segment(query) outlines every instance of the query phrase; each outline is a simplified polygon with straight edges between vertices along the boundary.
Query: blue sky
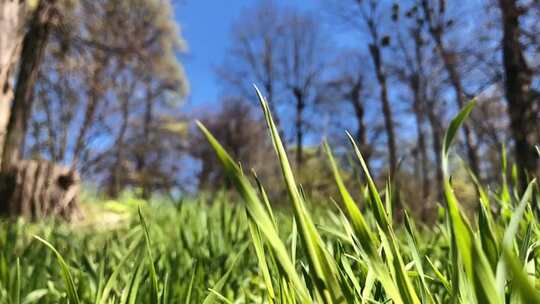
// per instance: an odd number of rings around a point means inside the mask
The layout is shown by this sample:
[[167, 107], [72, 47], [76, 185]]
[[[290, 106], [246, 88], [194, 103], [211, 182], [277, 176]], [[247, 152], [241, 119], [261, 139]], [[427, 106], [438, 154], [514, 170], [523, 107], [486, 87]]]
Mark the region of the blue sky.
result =
[[[231, 27], [238, 20], [242, 18], [242, 14], [246, 8], [250, 8], [265, 0], [174, 0], [175, 17], [181, 28], [182, 34], [188, 45], [188, 53], [181, 56], [181, 61], [185, 69], [190, 85], [190, 93], [182, 109], [183, 113], [196, 117], [202, 113], [219, 109], [219, 98], [223, 88], [216, 77], [215, 68], [222, 63], [231, 44]], [[324, 9], [325, 0], [273, 0], [276, 4], [312, 12], [320, 17], [323, 29], [336, 47], [344, 47], [359, 46], [358, 42], [364, 39], [360, 34], [337, 24], [332, 18], [327, 18], [332, 14]], [[306, 141], [317, 144], [320, 140], [321, 134], [315, 133], [306, 135]], [[370, 112], [366, 115], [372, 115], [377, 108], [370, 107]]]
[[[186, 107], [192, 110], [205, 106], [211, 106], [219, 97], [221, 88], [215, 76], [214, 68], [222, 62], [230, 42], [229, 40], [232, 23], [239, 18], [244, 8], [255, 6], [258, 0], [183, 0], [175, 2], [175, 16], [181, 27], [183, 36], [189, 47], [189, 53], [182, 56], [182, 62], [185, 68], [191, 87], [191, 92], [187, 100]], [[276, 2], [311, 10], [317, 7], [318, 0], [276, 0]]]

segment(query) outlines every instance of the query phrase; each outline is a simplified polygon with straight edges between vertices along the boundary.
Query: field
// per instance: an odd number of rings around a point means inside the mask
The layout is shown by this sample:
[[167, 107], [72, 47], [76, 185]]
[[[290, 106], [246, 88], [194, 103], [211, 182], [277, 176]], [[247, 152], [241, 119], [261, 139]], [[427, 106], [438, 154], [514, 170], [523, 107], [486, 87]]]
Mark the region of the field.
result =
[[64, 223], [53, 220], [30, 224], [4, 221], [0, 226], [0, 303], [307, 303], [540, 303], [538, 257], [539, 223], [530, 203], [539, 197], [535, 180], [522, 193], [515, 190], [515, 181], [501, 174], [501, 186], [495, 190], [476, 185], [479, 196], [477, 212], [471, 217], [465, 216], [453, 191], [448, 160], [452, 152], [450, 145], [474, 104], [467, 106], [450, 124], [444, 140], [443, 157], [445, 202], [435, 225], [425, 226], [406, 214], [400, 221], [394, 220], [390, 186], [378, 188], [371, 178], [360, 153], [352, 140], [352, 145], [368, 181], [361, 189], [364, 208], [360, 209], [349, 189], [345, 188], [329, 147], [325, 147], [340, 197], [336, 197], [335, 207], [322, 210], [309, 202], [296, 182], [266, 103], [261, 100], [274, 145], [282, 167], [284, 184], [288, 191], [291, 211], [273, 210], [262, 185], [248, 178], [201, 124], [200, 126], [222, 162], [240, 197], [236, 199], [217, 193], [211, 198], [202, 197], [175, 204], [156, 201], [146, 203], [127, 195], [122, 200], [87, 204], [84, 208], [93, 208], [93, 217], [79, 223]]

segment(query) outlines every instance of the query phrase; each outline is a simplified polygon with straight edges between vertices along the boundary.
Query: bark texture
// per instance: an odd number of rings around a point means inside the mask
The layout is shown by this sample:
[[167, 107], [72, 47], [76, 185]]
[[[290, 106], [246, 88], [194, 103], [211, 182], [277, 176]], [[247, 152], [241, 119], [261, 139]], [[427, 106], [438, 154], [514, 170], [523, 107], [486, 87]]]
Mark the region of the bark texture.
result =
[[13, 91], [12, 78], [19, 58], [21, 39], [22, 41], [22, 28], [24, 20], [25, 5], [20, 1], [4, 0], [0, 0], [0, 169], [1, 167], [3, 147], [10, 113], [11, 103], [13, 96]]
[[[398, 160], [397, 161], [396, 144], [396, 139], [393, 115], [388, 95], [387, 79], [383, 67], [382, 56], [380, 47], [377, 43], [369, 44], [369, 48], [372, 60], [375, 67], [376, 77], [379, 84], [380, 94], [380, 99], [382, 106], [385, 130], [387, 135], [387, 144], [389, 156], [390, 168], [390, 175], [393, 179], [396, 173]], [[374, 34], [374, 41], [377, 41], [378, 36]]]
[[368, 141], [367, 134], [367, 128], [365, 120], [365, 107], [361, 97], [361, 93], [363, 89], [363, 84], [361, 76], [358, 81], [354, 82], [347, 97], [354, 109], [355, 117], [357, 124], [356, 139], [363, 156], [369, 170], [371, 167], [370, 162], [372, 151], [372, 149]]
[[[499, 5], [502, 16], [503, 35], [502, 39], [503, 55], [503, 61], [505, 72], [505, 85], [511, 133], [515, 143], [515, 157], [518, 167], [530, 175], [535, 174], [538, 167], [538, 157], [535, 152], [534, 146], [540, 139], [538, 124], [539, 100], [534, 100], [531, 93], [532, 72], [525, 59], [523, 49], [519, 41], [520, 33], [519, 18], [520, 14], [518, 6], [515, 0], [499, 0]], [[525, 174], [521, 174], [521, 184], [524, 189], [527, 183], [527, 179]]]
[[0, 174], [0, 214], [10, 216], [22, 216], [30, 220], [37, 219], [47, 216], [61, 216], [70, 219], [76, 217], [81, 216], [77, 202], [80, 186], [80, 179], [77, 173], [64, 166], [59, 165], [43, 160], [24, 160], [17, 162]]
[[[450, 83], [455, 92], [455, 101], [458, 109], [462, 109], [466, 104], [468, 97], [466, 96], [464, 87], [462, 81], [462, 76], [458, 69], [458, 59], [455, 53], [450, 50], [445, 43], [443, 38], [446, 28], [441, 23], [436, 21], [432, 18], [433, 8], [427, 0], [422, 0], [421, 2], [427, 25], [430, 34], [435, 44], [435, 47], [439, 55], [443, 62], [445, 70], [448, 74]], [[464, 134], [466, 151], [470, 167], [472, 171], [478, 178], [482, 178], [480, 170], [480, 160], [477, 146], [474, 140], [473, 133], [473, 129], [470, 123], [466, 122], [462, 129]], [[440, 12], [444, 14], [444, 6], [440, 8]]]
[[24, 36], [20, 58], [20, 68], [13, 97], [13, 101], [3, 148], [2, 163], [2, 169], [8, 168], [20, 159], [27, 126], [32, 106], [32, 94], [34, 86], [39, 70], [40, 63], [44, 54], [46, 43], [52, 24], [52, 17], [54, 14], [54, 0], [42, 0], [38, 5], [34, 12], [27, 31]]
[[[36, 219], [46, 216], [62, 216], [70, 219], [78, 212], [77, 201], [80, 185], [79, 175], [67, 167], [41, 160], [20, 160], [32, 106], [34, 86], [37, 78], [41, 61], [43, 57], [55, 14], [55, 0], [41, 0], [32, 11], [31, 17], [26, 25], [26, 9], [25, 1], [0, 0], [0, 161], [0, 214], [10, 216], [22, 216], [29, 219]], [[15, 80], [14, 74], [18, 65], [19, 70]]]

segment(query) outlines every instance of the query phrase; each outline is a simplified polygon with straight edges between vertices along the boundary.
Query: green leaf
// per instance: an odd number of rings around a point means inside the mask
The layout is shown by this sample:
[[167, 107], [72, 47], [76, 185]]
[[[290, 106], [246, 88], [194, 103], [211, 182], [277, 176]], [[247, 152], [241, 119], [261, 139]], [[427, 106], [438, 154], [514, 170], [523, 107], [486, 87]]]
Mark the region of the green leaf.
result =
[[445, 134], [443, 146], [443, 155], [448, 155], [451, 145], [459, 129], [474, 107], [476, 102], [474, 101], [469, 102], [451, 122]]

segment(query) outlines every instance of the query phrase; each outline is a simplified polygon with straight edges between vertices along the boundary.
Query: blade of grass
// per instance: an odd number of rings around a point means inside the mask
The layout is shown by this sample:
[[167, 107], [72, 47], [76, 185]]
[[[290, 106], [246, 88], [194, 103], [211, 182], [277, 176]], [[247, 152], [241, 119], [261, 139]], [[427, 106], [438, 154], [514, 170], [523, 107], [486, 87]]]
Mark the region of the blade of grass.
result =
[[[530, 202], [532, 196], [533, 190], [535, 184], [535, 180], [532, 180], [529, 184], [518, 206], [514, 211], [509, 224], [507, 227], [503, 237], [502, 244], [501, 244], [503, 248], [512, 248], [515, 237], [518, 232], [519, 228], [519, 224], [522, 218], [528, 203]], [[496, 277], [497, 287], [501, 298], [504, 298], [506, 282], [507, 278], [507, 271], [504, 257], [501, 256], [497, 264]]]
[[134, 253], [137, 248], [139, 244], [140, 238], [139, 238], [134, 241], [132, 246], [128, 250], [120, 262], [116, 264], [116, 268], [110, 276], [105, 285], [99, 301], [98, 303], [103, 304], [107, 304], [109, 295], [119, 275], [123, 265], [127, 262], [128, 258]]
[[258, 260], [259, 264], [259, 268], [263, 276], [263, 277], [269, 297], [269, 302], [273, 303], [275, 296], [274, 290], [267, 261], [266, 260], [264, 249], [264, 245], [256, 225], [251, 219], [249, 222], [249, 228], [253, 242], [253, 246], [255, 250]]
[[[421, 303], [415, 291], [412, 283], [404, 266], [403, 259], [399, 250], [397, 240], [389, 218], [381, 198], [364, 159], [356, 143], [351, 134], [347, 132], [347, 135], [351, 144], [364, 172], [368, 185], [370, 197], [372, 201], [372, 207], [380, 230], [381, 242], [384, 238], [388, 238], [387, 246], [389, 257], [393, 262], [393, 264], [388, 263], [391, 268], [393, 268], [395, 277], [395, 282], [398, 287], [399, 294], [403, 301], [407, 303]], [[389, 281], [385, 284], [390, 288]], [[380, 271], [378, 275], [383, 275]], [[385, 194], [390, 196], [390, 193]]]
[[222, 289], [226, 283], [235, 267], [237, 263], [240, 259], [246, 250], [248, 248], [249, 244], [247, 244], [242, 247], [234, 258], [232, 263], [231, 264], [231, 265], [227, 271], [210, 290], [210, 293], [201, 304], [211, 304], [215, 302], [218, 297], [219, 293]]
[[141, 205], [138, 208], [138, 213], [141, 225], [143, 228], [144, 235], [146, 248], [147, 258], [149, 267], [151, 283], [152, 283], [152, 296], [154, 303], [160, 303], [160, 294], [159, 287], [158, 278], [155, 267], [152, 252], [152, 247], [150, 239], [148, 227], [142, 212]]
[[512, 289], [517, 289], [522, 298], [525, 303], [540, 303], [540, 294], [537, 289], [533, 286], [529, 280], [528, 275], [523, 271], [523, 267], [520, 263], [518, 259], [512, 252], [511, 248], [503, 248], [503, 255], [505, 260], [509, 267], [509, 269], [513, 276]]
[[21, 294], [21, 272], [20, 261], [19, 257], [17, 257], [16, 264], [16, 273], [15, 290], [14, 303], [19, 304], [20, 304]]
[[330, 258], [321, 238], [316, 229], [313, 221], [307, 211], [303, 200], [295, 180], [293, 172], [289, 163], [287, 155], [276, 127], [269, 108], [267, 102], [258, 89], [255, 87], [270, 133], [275, 150], [278, 156], [282, 173], [295, 214], [298, 223], [300, 227], [300, 236], [307, 253], [308, 260], [315, 276], [316, 285], [321, 295], [327, 303], [332, 303], [338, 300], [341, 296], [337, 276], [337, 266], [334, 260]]
[[64, 282], [66, 288], [69, 301], [74, 304], [79, 304], [80, 302], [76, 287], [72, 276], [69, 270], [69, 267], [61, 255], [52, 244], [43, 239], [38, 236], [34, 235], [33, 237], [42, 243], [50, 249], [55, 255], [60, 266], [60, 268]]
[[329, 160], [332, 171], [334, 175], [334, 179], [336, 183], [344, 205], [355, 232], [360, 244], [366, 252], [371, 255], [375, 255], [377, 246], [373, 234], [356, 203], [347, 189], [341, 177], [330, 148], [326, 140], [323, 144]]
[[[459, 202], [455, 195], [450, 182], [451, 178], [449, 172], [448, 164], [450, 147], [455, 138], [459, 129], [474, 107], [475, 102], [471, 101], [451, 122], [445, 134], [444, 142], [442, 152], [443, 181], [444, 193], [446, 200], [450, 219], [452, 236], [452, 245], [456, 247], [460, 260], [462, 261], [465, 273], [474, 290], [477, 300], [481, 303], [502, 303], [502, 299], [497, 294], [496, 281], [488, 261], [480, 246], [474, 239], [472, 228], [459, 208]], [[454, 268], [454, 273], [460, 273], [459, 264], [455, 263]]]
[[185, 298], [185, 304], [190, 304], [192, 303], [191, 300], [193, 289], [193, 287], [198, 266], [198, 262], [193, 263], [195, 264], [192, 271], [190, 282], [188, 288], [187, 294]]
[[280, 239], [273, 222], [267, 213], [263, 204], [258, 197], [255, 190], [236, 164], [224, 149], [205, 127], [199, 122], [197, 122], [198, 127], [203, 133], [210, 144], [213, 148], [218, 158], [222, 163], [228, 177], [233, 183], [243, 199], [248, 212], [259, 228], [260, 232], [264, 235], [275, 254], [277, 260], [286, 273], [288, 278], [295, 287], [295, 292], [297, 292], [303, 304], [304, 303], [310, 303], [311, 299], [303, 281], [300, 279], [283, 243]]

